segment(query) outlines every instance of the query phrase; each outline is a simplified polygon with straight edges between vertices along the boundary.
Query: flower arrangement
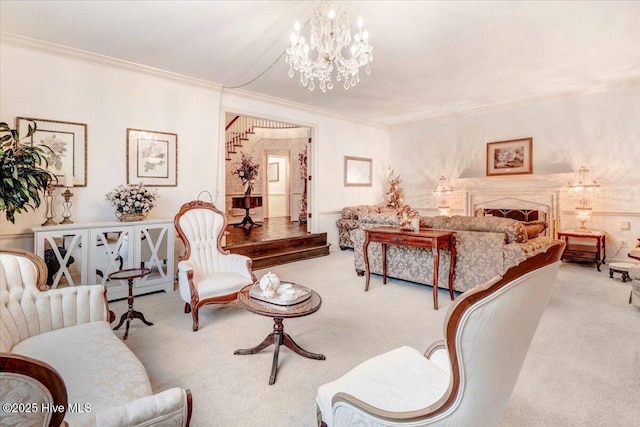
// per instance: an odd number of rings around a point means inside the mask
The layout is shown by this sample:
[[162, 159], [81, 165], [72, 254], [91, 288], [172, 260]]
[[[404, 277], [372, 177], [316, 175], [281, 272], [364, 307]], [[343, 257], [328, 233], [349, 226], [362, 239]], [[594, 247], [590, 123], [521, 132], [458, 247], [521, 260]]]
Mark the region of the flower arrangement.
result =
[[252, 156], [249, 155], [241, 151], [241, 157], [240, 161], [235, 164], [235, 170], [231, 173], [240, 177], [243, 187], [245, 187], [245, 192], [247, 195], [250, 194], [257, 175], [260, 164], [254, 162]]
[[152, 208], [156, 206], [155, 201], [159, 196], [156, 191], [150, 191], [141, 184], [130, 184], [128, 185], [120, 185], [110, 192], [106, 194], [106, 198], [112, 206], [116, 206], [116, 215], [119, 216], [131, 214], [139, 214], [146, 215]]

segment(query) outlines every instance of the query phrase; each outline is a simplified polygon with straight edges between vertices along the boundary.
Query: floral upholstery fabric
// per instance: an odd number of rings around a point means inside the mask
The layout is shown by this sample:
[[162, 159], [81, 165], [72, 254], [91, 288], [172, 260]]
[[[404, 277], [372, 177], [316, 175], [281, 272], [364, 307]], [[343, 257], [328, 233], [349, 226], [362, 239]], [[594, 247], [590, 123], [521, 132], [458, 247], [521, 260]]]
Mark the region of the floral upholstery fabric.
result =
[[357, 206], [346, 207], [342, 209], [341, 218], [336, 221], [336, 224], [338, 228], [339, 246], [342, 249], [353, 248], [353, 244], [350, 233], [354, 229], [358, 228], [360, 219], [363, 215], [370, 214], [377, 214], [384, 210], [392, 209], [394, 213], [396, 208], [385, 208], [384, 206], [374, 205], [359, 205]]
[[453, 230], [462, 230], [488, 232], [499, 232], [506, 234], [507, 243], [515, 242], [522, 243], [528, 241], [527, 232], [522, 222], [512, 219], [499, 217], [451, 216], [446, 227], [433, 227], [436, 228], [447, 228]]
[[[516, 238], [519, 227], [513, 226], [511, 221], [494, 221], [505, 219], [494, 217], [448, 217], [438, 216], [427, 220], [434, 228], [455, 230], [456, 260], [454, 282], [454, 290], [463, 292], [498, 275], [504, 274], [508, 269], [537, 254], [548, 250], [553, 244], [554, 240], [546, 237], [540, 237], [520, 243], [507, 243], [507, 232], [512, 233], [512, 238]], [[432, 285], [433, 281], [433, 256], [430, 250], [406, 246], [387, 245], [387, 276]], [[352, 231], [351, 236], [354, 243], [354, 263], [356, 271], [365, 271], [363, 248], [364, 240], [364, 229], [391, 224], [383, 222], [368, 222], [364, 219], [375, 220], [374, 216], [364, 217], [357, 230]], [[382, 274], [382, 260], [381, 243], [370, 243], [368, 249], [370, 271], [375, 274]], [[438, 287], [448, 289], [448, 276], [450, 255], [448, 251], [441, 251], [440, 258]], [[494, 228], [506, 230], [502, 232], [492, 231], [479, 231]], [[482, 221], [488, 221], [483, 226]], [[454, 227], [463, 228], [459, 230]]]
[[[51, 404], [53, 401], [50, 391], [38, 381], [28, 376], [7, 372], [0, 372], [0, 395], [3, 403], [29, 405], [35, 405], [36, 408], [41, 408], [43, 404]], [[45, 411], [8, 411], [0, 410], [0, 425], [5, 426], [42, 426], [49, 425], [53, 413]]]
[[[456, 259], [454, 283], [454, 290], [463, 292], [503, 272], [503, 257], [504, 235], [499, 233], [487, 233], [463, 231], [456, 232], [455, 239], [457, 255]], [[433, 256], [431, 250], [406, 246], [388, 245], [387, 250], [387, 276], [429, 285], [433, 285]], [[362, 224], [361, 228], [351, 233], [354, 241], [354, 261], [356, 270], [365, 271], [364, 255], [362, 249], [364, 242], [364, 229], [378, 226], [374, 223]], [[382, 251], [380, 243], [370, 243], [368, 247], [369, 264], [371, 272], [375, 274], [382, 274]], [[450, 252], [441, 250], [438, 276], [438, 287], [448, 290], [448, 280], [450, 261]]]
[[[61, 374], [67, 386], [69, 404], [91, 403], [92, 411], [98, 412], [113, 406], [121, 405], [133, 400], [152, 394], [150, 383], [144, 366], [117, 336], [113, 333], [107, 321], [100, 321], [61, 329], [29, 338], [19, 343], [11, 351], [15, 353], [46, 361]], [[68, 413], [66, 419], [71, 422], [83, 414]]]

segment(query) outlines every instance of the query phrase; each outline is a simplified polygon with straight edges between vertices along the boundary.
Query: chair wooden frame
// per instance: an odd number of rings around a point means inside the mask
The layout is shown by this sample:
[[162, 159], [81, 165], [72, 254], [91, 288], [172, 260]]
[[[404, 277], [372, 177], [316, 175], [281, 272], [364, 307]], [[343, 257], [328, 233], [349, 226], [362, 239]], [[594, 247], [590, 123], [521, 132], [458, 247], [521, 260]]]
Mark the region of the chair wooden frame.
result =
[[[474, 306], [477, 302], [498, 291], [512, 281], [523, 275], [540, 268], [554, 263], [560, 260], [565, 247], [565, 242], [559, 242], [544, 253], [539, 254], [524, 261], [519, 265], [508, 270], [500, 280], [490, 285], [477, 286], [463, 294], [446, 321], [445, 339], [432, 344], [426, 351], [424, 355], [428, 357], [437, 350], [444, 349], [448, 352], [448, 356], [451, 363], [451, 379], [447, 390], [441, 398], [433, 404], [420, 410], [401, 412], [394, 412], [382, 410], [367, 403], [347, 393], [341, 392], [336, 393], [332, 400], [332, 407], [341, 402], [356, 407], [361, 411], [380, 420], [392, 423], [427, 421], [443, 413], [453, 406], [461, 390], [461, 366], [457, 356], [456, 339], [457, 332], [462, 326], [462, 321], [467, 311]], [[318, 408], [318, 426], [327, 427], [322, 419]]]
[[[195, 209], [207, 209], [212, 211], [223, 218], [223, 226], [217, 238], [217, 249], [221, 255], [229, 255], [230, 251], [224, 249], [222, 245], [222, 239], [226, 228], [228, 224], [226, 216], [223, 212], [216, 208], [213, 203], [197, 200], [183, 204], [174, 219], [174, 224], [179, 237], [182, 241], [185, 247], [185, 253], [182, 259], [189, 259], [191, 254], [191, 248], [190, 243], [180, 225], [180, 220], [183, 215], [188, 212]], [[193, 271], [188, 271], [187, 276], [189, 284], [191, 299], [191, 303], [185, 303], [184, 312], [187, 313], [191, 312], [193, 320], [193, 332], [197, 331], [199, 327], [198, 309], [201, 307], [208, 304], [222, 304], [231, 302], [237, 299], [238, 292], [234, 292], [229, 294], [219, 296], [200, 299], [193, 278]], [[257, 280], [252, 271], [252, 262], [250, 258], [247, 262], [247, 268], [251, 275], [254, 282]]]
[[50, 365], [42, 361], [26, 356], [8, 353], [0, 353], [0, 371], [12, 373], [32, 378], [36, 380], [40, 383], [51, 393], [52, 399], [51, 403], [62, 410], [53, 412], [48, 426], [55, 427], [68, 424], [62, 420], [64, 420], [68, 403], [68, 397], [66, 388], [63, 380], [59, 373]]

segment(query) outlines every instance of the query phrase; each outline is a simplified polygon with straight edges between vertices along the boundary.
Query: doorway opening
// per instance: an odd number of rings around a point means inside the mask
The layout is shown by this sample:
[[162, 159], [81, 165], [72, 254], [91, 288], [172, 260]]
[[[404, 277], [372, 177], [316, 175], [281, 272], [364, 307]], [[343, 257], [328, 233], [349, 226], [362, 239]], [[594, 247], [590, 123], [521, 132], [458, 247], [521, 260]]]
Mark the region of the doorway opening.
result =
[[[231, 113], [225, 113], [225, 210], [228, 220], [226, 247], [269, 240], [273, 240], [308, 235], [307, 216], [309, 198], [307, 192], [309, 142], [311, 142], [311, 128], [283, 122], [258, 118]], [[244, 162], [255, 166], [256, 171], [251, 178], [251, 193], [247, 194], [247, 185], [238, 172]], [[238, 199], [250, 195], [252, 208], [247, 211], [233, 206], [238, 206]], [[250, 215], [259, 226], [241, 226], [244, 215]]]

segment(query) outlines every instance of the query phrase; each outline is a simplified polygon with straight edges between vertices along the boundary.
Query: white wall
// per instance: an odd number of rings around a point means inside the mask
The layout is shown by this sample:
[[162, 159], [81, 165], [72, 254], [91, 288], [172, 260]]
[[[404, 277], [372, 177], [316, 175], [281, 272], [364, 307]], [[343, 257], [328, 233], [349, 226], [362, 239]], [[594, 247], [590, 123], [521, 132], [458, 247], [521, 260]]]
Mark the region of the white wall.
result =
[[[387, 129], [340, 119], [276, 100], [238, 91], [225, 91], [220, 104], [221, 90], [217, 85], [181, 78], [88, 54], [75, 54], [64, 49], [3, 38], [0, 47], [0, 119], [13, 125], [17, 116], [86, 123], [88, 127], [88, 186], [73, 189], [72, 221], [79, 222], [115, 219], [112, 208], [105, 199], [105, 194], [126, 180], [126, 128], [133, 128], [178, 133], [178, 187], [159, 188], [159, 206], [151, 212], [150, 218], [172, 218], [182, 203], [196, 198], [201, 190], [207, 190], [217, 196], [216, 203], [221, 203], [224, 195], [224, 155], [220, 140], [224, 111], [230, 111], [306, 125], [313, 128], [312, 198], [310, 227], [313, 231], [328, 232], [333, 248], [337, 248], [336, 213], [346, 204], [378, 202], [382, 197], [383, 166], [389, 157], [389, 133]], [[372, 188], [359, 189], [345, 188], [342, 184], [342, 163], [344, 154], [373, 157], [377, 182]], [[15, 225], [7, 222], [3, 217], [0, 221], [1, 246], [18, 246], [31, 249], [30, 227], [44, 222], [42, 206], [37, 212], [17, 215]], [[57, 219], [61, 220], [61, 199], [57, 190]]]
[[[465, 178], [452, 182], [460, 194], [468, 185], [488, 185], [538, 187], [557, 187], [560, 192], [561, 228], [573, 228], [578, 226], [573, 210], [574, 202], [567, 197], [566, 184], [575, 177], [571, 171], [584, 165], [590, 168], [601, 187], [594, 201], [594, 216], [586, 227], [608, 231], [608, 256], [616, 255], [622, 239], [626, 239], [632, 247], [640, 235], [640, 135], [640, 83], [630, 84], [568, 96], [552, 98], [474, 113], [438, 118], [392, 128], [391, 133], [392, 144], [391, 165], [402, 173], [407, 204], [427, 210], [435, 206], [431, 194], [441, 174], [453, 178]], [[499, 177], [485, 177], [486, 142], [533, 137], [533, 176], [520, 176], [515, 179]], [[621, 221], [631, 221], [631, 230], [621, 230]], [[627, 256], [624, 247], [617, 255]]]

